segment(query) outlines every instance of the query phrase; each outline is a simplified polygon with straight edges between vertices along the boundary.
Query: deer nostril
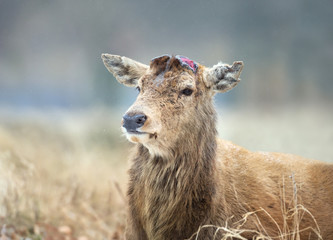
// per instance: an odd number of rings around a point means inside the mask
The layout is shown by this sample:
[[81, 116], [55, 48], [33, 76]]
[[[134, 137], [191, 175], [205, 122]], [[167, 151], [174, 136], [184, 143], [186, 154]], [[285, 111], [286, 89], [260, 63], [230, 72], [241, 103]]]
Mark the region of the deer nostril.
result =
[[142, 126], [145, 122], [147, 118], [145, 115], [139, 115], [137, 116], [136, 117], [136, 123], [138, 124], [142, 124]]

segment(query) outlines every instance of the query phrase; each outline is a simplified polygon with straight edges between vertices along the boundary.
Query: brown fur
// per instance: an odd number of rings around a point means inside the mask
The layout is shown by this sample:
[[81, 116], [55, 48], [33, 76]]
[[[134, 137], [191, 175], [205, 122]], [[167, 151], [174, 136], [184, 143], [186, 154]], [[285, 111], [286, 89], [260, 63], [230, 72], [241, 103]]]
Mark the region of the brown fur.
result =
[[[139, 130], [148, 134], [134, 136], [127, 134], [128, 139], [136, 143], [135, 151], [132, 157], [133, 164], [129, 172], [130, 180], [128, 192], [129, 204], [129, 211], [126, 235], [127, 239], [188, 239], [203, 225], [227, 226], [236, 227], [246, 213], [263, 209], [248, 218], [242, 228], [257, 231], [263, 231], [271, 237], [279, 236], [277, 224], [283, 229], [283, 209], [292, 209], [296, 204], [301, 204], [312, 213], [319, 226], [323, 239], [333, 239], [333, 165], [286, 154], [274, 153], [251, 152], [230, 142], [217, 139], [216, 116], [212, 100], [215, 91], [223, 92], [229, 90], [239, 82], [239, 75], [243, 65], [238, 61], [231, 66], [219, 64], [210, 69], [200, 65], [197, 74], [181, 66], [176, 58], [169, 56], [163, 56], [153, 60], [150, 66], [135, 84], [141, 91], [136, 101], [126, 114], [144, 113], [148, 118], [144, 126]], [[199, 232], [198, 239], [213, 239], [216, 228], [205, 228]], [[300, 229], [316, 226], [312, 217], [305, 213], [301, 220]], [[106, 54], [102, 57], [106, 66], [117, 78], [117, 71], [107, 62], [115, 56]], [[318, 239], [314, 232], [308, 230], [301, 233], [301, 239]], [[191, 88], [193, 92], [192, 96], [185, 96], [181, 90], [185, 88]], [[256, 233], [243, 233], [244, 238], [252, 239]], [[288, 228], [293, 229], [293, 220], [287, 220]], [[216, 236], [221, 238], [221, 231]], [[297, 203], [295, 196], [297, 190]]]

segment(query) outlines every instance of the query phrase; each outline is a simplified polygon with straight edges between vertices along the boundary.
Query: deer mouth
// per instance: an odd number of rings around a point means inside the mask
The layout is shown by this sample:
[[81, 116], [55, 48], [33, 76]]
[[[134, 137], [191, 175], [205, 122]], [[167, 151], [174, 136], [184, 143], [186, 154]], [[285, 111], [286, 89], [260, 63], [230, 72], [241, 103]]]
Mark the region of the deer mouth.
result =
[[132, 131], [126, 131], [127, 134], [134, 135], [149, 135], [150, 140], [152, 138], [153, 138], [157, 139], [157, 135], [156, 131], [155, 133], [142, 132], [134, 130], [130, 130]]
[[129, 130], [131, 131], [126, 131], [126, 133], [131, 134], [139, 135], [146, 134], [150, 134], [146, 132], [142, 132], [135, 130]]
[[151, 134], [149, 132], [141, 131], [140, 128], [136, 129], [132, 128], [128, 129], [123, 126], [122, 125], [121, 129], [124, 134], [129, 135], [147, 135]]

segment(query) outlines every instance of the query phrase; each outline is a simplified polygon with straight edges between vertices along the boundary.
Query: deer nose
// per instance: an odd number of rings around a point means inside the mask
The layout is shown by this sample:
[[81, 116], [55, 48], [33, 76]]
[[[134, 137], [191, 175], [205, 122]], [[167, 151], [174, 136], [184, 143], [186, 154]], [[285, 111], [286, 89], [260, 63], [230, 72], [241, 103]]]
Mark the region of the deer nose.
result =
[[127, 131], [130, 132], [136, 131], [137, 129], [143, 126], [147, 119], [147, 116], [143, 114], [137, 114], [132, 116], [127, 114], [123, 116], [123, 127], [126, 128]]

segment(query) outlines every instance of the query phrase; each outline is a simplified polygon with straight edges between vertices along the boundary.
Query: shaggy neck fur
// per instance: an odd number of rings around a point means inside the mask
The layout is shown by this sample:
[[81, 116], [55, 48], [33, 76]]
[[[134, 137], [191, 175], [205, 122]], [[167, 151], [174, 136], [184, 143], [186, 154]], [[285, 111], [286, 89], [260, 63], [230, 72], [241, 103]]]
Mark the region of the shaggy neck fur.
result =
[[[198, 113], [192, 122], [188, 123], [187, 128], [180, 132], [179, 142], [175, 142], [172, 152], [172, 157], [166, 159], [150, 155], [148, 149], [138, 144], [136, 157], [133, 165], [130, 171], [131, 181], [129, 190], [130, 202], [135, 203], [140, 202], [142, 206], [138, 206], [137, 209], [132, 209], [133, 214], [137, 214], [139, 217], [138, 221], [144, 226], [145, 232], [152, 235], [146, 236], [150, 239], [182, 239], [190, 237], [210, 216], [213, 197], [215, 190], [215, 186], [213, 182], [213, 178], [215, 166], [216, 142], [216, 131], [215, 126], [216, 118], [216, 114], [211, 102], [204, 104], [199, 104], [197, 109]], [[139, 190], [135, 191], [135, 186], [144, 186]]]

